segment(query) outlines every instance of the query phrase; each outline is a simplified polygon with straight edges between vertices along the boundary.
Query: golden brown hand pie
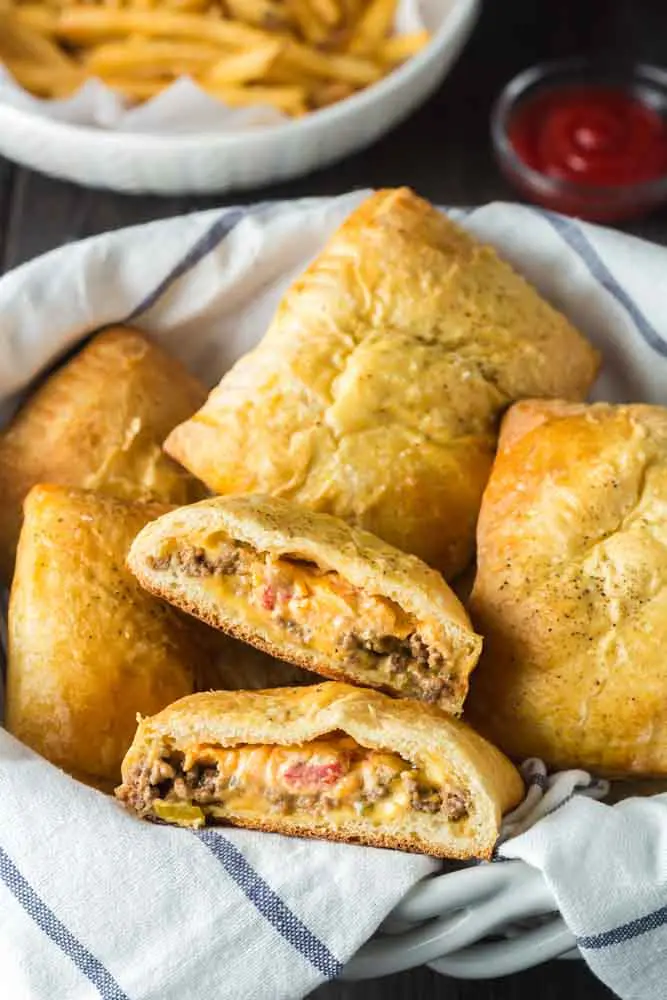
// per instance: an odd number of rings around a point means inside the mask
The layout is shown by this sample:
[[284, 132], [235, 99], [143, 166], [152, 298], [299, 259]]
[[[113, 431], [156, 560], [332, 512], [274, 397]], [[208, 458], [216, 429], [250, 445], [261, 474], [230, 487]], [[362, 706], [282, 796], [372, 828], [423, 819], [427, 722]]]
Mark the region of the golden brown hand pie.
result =
[[161, 444], [168, 431], [193, 412], [205, 400], [205, 388], [176, 361], [138, 332], [118, 327], [96, 335], [77, 355], [48, 378], [25, 403], [11, 424], [0, 436], [0, 576], [10, 581], [21, 520], [21, 505], [29, 489], [37, 483], [50, 482], [92, 489], [127, 499], [156, 499], [169, 503], [187, 503], [205, 496], [206, 490], [162, 451]]
[[115, 794], [141, 816], [189, 826], [225, 823], [287, 834], [354, 842], [454, 858], [489, 857], [496, 841], [501, 814], [519, 802], [524, 791], [520, 775], [502, 754], [462, 723], [432, 708], [339, 683], [324, 683], [316, 686], [257, 692], [220, 692], [186, 697], [154, 717], [143, 720], [122, 765], [123, 783]]
[[169, 435], [164, 448], [218, 494], [269, 493], [342, 517], [435, 566], [450, 578], [466, 566], [472, 554], [477, 513], [495, 449], [498, 416], [511, 401], [528, 396], [584, 398], [599, 364], [595, 353], [571, 325], [494, 253], [407, 189], [377, 192], [349, 217], [317, 259], [286, 294], [262, 343], [225, 375], [202, 409]]
[[159, 503], [126, 502], [93, 493], [56, 486], [36, 486], [27, 497], [10, 602], [6, 724], [13, 734], [63, 769], [94, 783], [117, 782], [120, 764], [135, 729], [137, 712], [152, 713], [194, 689], [195, 669], [206, 664], [209, 653], [205, 641], [211, 631], [144, 592], [123, 565], [132, 538], [145, 523], [167, 509]]
[[481, 640], [474, 632], [461, 604], [438, 573], [414, 557], [398, 551], [376, 537], [327, 514], [319, 514], [277, 498], [248, 496], [212, 499], [171, 512], [145, 528], [132, 543], [127, 565], [147, 589], [209, 623], [274, 655], [326, 676], [384, 689], [392, 693], [437, 703], [445, 710], [460, 712], [467, 692], [468, 676], [479, 656]]
[[484, 653], [474, 677], [465, 711], [472, 723], [515, 757], [538, 756], [554, 767], [583, 767], [610, 775], [667, 776], [667, 508], [667, 409], [642, 405], [576, 405], [554, 402], [527, 402], [514, 406], [505, 419], [495, 465], [484, 497], [478, 530], [478, 572], [470, 607], [474, 623], [484, 636]]

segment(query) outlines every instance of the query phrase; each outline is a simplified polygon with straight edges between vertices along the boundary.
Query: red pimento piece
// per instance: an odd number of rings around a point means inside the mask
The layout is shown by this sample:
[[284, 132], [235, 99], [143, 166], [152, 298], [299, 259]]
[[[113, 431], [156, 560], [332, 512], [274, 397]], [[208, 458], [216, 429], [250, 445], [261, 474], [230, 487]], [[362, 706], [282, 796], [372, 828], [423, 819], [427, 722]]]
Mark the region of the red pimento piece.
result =
[[262, 607], [267, 610], [271, 611], [274, 609], [276, 602], [276, 591], [272, 586], [266, 585], [262, 591], [261, 600]]
[[283, 773], [283, 777], [286, 783], [299, 787], [327, 787], [332, 785], [342, 777], [344, 771], [342, 761], [337, 761], [324, 764], [315, 764], [304, 761], [291, 764]]

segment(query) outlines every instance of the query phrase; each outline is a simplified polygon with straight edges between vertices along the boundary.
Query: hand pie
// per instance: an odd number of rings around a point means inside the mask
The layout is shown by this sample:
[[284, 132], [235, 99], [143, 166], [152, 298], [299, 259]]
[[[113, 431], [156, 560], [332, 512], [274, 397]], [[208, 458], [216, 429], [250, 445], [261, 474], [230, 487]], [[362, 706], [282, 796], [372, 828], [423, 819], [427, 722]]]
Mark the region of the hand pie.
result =
[[473, 632], [464, 609], [440, 575], [414, 557], [406, 555], [373, 536], [329, 515], [315, 513], [275, 497], [214, 498], [170, 513], [144, 529], [134, 541], [127, 560], [131, 570], [146, 588], [206, 622], [275, 655], [330, 678], [350, 681], [438, 704], [446, 710], [460, 712], [467, 692], [468, 676], [479, 656], [481, 639]]
[[205, 399], [205, 388], [176, 361], [136, 331], [115, 327], [95, 336], [79, 353], [53, 374], [30, 396], [7, 429], [0, 434], [0, 575], [10, 581], [20, 527], [22, 502], [32, 485], [49, 482], [92, 489], [127, 499], [156, 499], [169, 503], [187, 503], [205, 496], [206, 490], [160, 450], [162, 441], [171, 428], [191, 414]]
[[483, 653], [465, 710], [472, 723], [514, 757], [538, 756], [555, 768], [580, 767], [613, 776], [667, 776], [667, 508], [667, 409], [643, 405], [576, 405], [553, 402], [528, 402], [515, 405], [504, 421], [497, 459], [484, 497], [478, 531], [478, 572], [470, 606], [473, 621], [485, 637]]
[[598, 357], [576, 330], [498, 256], [408, 189], [378, 191], [350, 216], [318, 258], [286, 294], [262, 343], [227, 373], [201, 410], [169, 434], [164, 449], [219, 494], [267, 493], [338, 516], [425, 560], [452, 579], [471, 559], [480, 498], [494, 457], [498, 416], [515, 399], [532, 395], [583, 399], [597, 371]]
[[154, 717], [142, 721], [122, 766], [123, 783], [115, 794], [141, 816], [192, 827], [224, 823], [287, 834], [360, 843], [453, 858], [489, 857], [497, 838], [501, 814], [521, 801], [523, 786], [519, 774], [502, 754], [462, 723], [432, 708], [339, 683], [324, 683], [313, 687], [254, 692], [219, 692], [186, 697]]
[[88, 492], [56, 486], [36, 486], [27, 497], [9, 609], [9, 649], [6, 708], [6, 727], [17, 737], [66, 771], [94, 784], [117, 783], [121, 760], [136, 727], [136, 712], [152, 713], [194, 689], [196, 668], [207, 663], [208, 651], [204, 640], [209, 630], [145, 593], [123, 565], [132, 538], [145, 523], [167, 509], [161, 504], [123, 501]]

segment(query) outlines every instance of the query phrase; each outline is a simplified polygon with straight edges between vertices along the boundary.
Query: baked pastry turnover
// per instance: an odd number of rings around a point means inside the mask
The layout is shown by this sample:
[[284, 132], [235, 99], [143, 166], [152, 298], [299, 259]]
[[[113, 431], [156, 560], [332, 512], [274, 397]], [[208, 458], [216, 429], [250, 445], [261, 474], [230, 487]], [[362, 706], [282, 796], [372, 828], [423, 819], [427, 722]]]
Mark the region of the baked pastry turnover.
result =
[[502, 754], [462, 723], [432, 708], [339, 683], [324, 683], [316, 686], [257, 692], [216, 692], [183, 698], [154, 717], [142, 720], [122, 766], [123, 783], [115, 794], [141, 816], [191, 827], [224, 823], [293, 835], [348, 841], [454, 858], [489, 857], [496, 841], [501, 814], [519, 802], [524, 791], [520, 775]]
[[170, 433], [164, 449], [219, 494], [268, 493], [338, 516], [425, 560], [451, 578], [471, 559], [479, 503], [494, 455], [498, 417], [511, 401], [530, 396], [583, 399], [597, 372], [598, 356], [573, 327], [495, 254], [410, 190], [378, 191], [351, 215], [303, 276], [288, 290], [263, 341], [228, 372], [197, 413]]
[[206, 394], [203, 386], [174, 359], [135, 330], [117, 327], [97, 335], [77, 354], [53, 374], [30, 396], [7, 429], [0, 434], [0, 576], [10, 581], [20, 527], [22, 502], [32, 485], [49, 482], [96, 490], [127, 499], [157, 499], [167, 503], [189, 503], [206, 495], [204, 488], [161, 451], [163, 437], [202, 403]]
[[18, 738], [65, 770], [93, 784], [117, 783], [120, 764], [134, 732], [137, 712], [152, 713], [195, 689], [195, 667], [206, 665], [209, 652], [204, 639], [216, 634], [145, 593], [123, 565], [132, 538], [145, 523], [166, 510], [164, 504], [122, 501], [93, 493], [56, 486], [36, 486], [27, 497], [9, 609], [9, 648], [6, 707], [6, 727]]
[[460, 712], [467, 691], [468, 677], [479, 655], [482, 640], [473, 632], [464, 609], [440, 575], [413, 556], [398, 551], [376, 537], [327, 514], [318, 514], [277, 498], [246, 496], [211, 499], [171, 512], [143, 529], [133, 543], [127, 560], [131, 570], [148, 590], [209, 623], [274, 655], [328, 677], [352, 681], [440, 705], [451, 712]]
[[514, 757], [539, 756], [554, 768], [581, 767], [613, 776], [667, 776], [667, 505], [667, 409], [645, 405], [576, 405], [554, 402], [524, 402], [512, 408], [504, 421], [498, 454], [482, 506], [478, 531], [478, 572], [470, 606], [473, 620], [485, 637], [484, 651], [465, 710], [473, 723]]

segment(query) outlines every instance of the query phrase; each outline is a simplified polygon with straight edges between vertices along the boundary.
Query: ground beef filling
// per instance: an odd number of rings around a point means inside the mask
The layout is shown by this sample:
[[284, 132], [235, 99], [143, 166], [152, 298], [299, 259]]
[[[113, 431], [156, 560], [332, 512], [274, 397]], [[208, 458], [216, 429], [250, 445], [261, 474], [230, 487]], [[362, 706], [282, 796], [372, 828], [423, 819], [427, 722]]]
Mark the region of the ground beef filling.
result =
[[364, 594], [334, 573], [325, 572], [307, 561], [287, 558], [272, 559], [239, 542], [229, 542], [208, 553], [202, 547], [190, 546], [150, 559], [149, 564], [155, 570], [177, 569], [190, 576], [232, 579], [234, 592], [248, 598], [257, 613], [307, 647], [322, 648], [323, 642], [339, 658], [341, 665], [371, 670], [391, 689], [398, 688], [423, 701], [435, 703], [445, 694], [453, 693], [454, 683], [446, 668], [445, 656], [425, 641], [408, 615], [388, 598]]
[[438, 789], [415, 767], [396, 754], [364, 749], [348, 737], [337, 737], [296, 747], [263, 746], [229, 749], [205, 748], [195, 761], [187, 761], [183, 754], [173, 753], [135, 771], [121, 793], [128, 805], [141, 814], [151, 816], [154, 802], [192, 804], [203, 808], [209, 822], [218, 818], [224, 821], [224, 809], [231, 815], [250, 811], [285, 816], [306, 813], [310, 816], [364, 817], [380, 822], [398, 812], [418, 811], [441, 816], [448, 821], [458, 821], [469, 815], [465, 794], [455, 787]]
[[451, 677], [440, 673], [445, 667], [445, 658], [441, 653], [428, 646], [417, 632], [413, 632], [403, 639], [390, 635], [373, 635], [351, 632], [341, 637], [341, 647], [347, 651], [351, 663], [361, 656], [373, 659], [375, 669], [387, 676], [388, 680], [424, 701], [431, 703], [437, 702], [443, 694], [452, 691]]
[[236, 546], [230, 545], [225, 547], [213, 556], [207, 554], [204, 548], [192, 546], [157, 557], [148, 555], [147, 561], [150, 568], [157, 571], [172, 570], [180, 570], [189, 576], [210, 576], [216, 574], [226, 575], [235, 573], [240, 559]]

